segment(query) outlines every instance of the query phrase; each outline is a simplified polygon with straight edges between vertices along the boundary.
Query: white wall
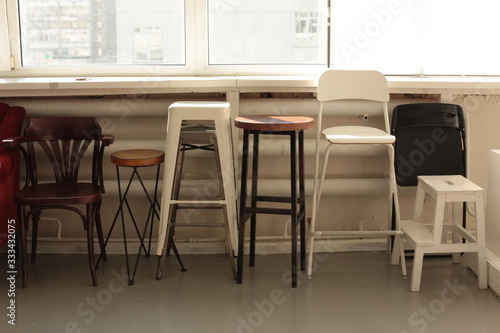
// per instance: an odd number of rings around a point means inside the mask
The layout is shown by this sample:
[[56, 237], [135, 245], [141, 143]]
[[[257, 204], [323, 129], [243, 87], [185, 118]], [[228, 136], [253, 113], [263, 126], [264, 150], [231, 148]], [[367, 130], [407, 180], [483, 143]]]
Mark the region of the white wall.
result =
[[[118, 201], [115, 168], [109, 161], [109, 155], [114, 151], [130, 148], [145, 148], [162, 149], [165, 137], [166, 113], [169, 105], [175, 100], [198, 99], [208, 99], [225, 100], [223, 93], [194, 93], [190, 94], [158, 94], [134, 96], [113, 95], [99, 98], [80, 97], [6, 98], [1, 100], [13, 105], [26, 106], [27, 116], [97, 115], [105, 132], [115, 135], [116, 141], [106, 152], [105, 165], [106, 192], [101, 213], [106, 233], [116, 212]], [[488, 150], [500, 148], [500, 136], [497, 132], [497, 126], [500, 122], [500, 108], [497, 95], [453, 95], [451, 102], [462, 105], [469, 116], [469, 133], [470, 179], [487, 189]], [[358, 186], [349, 194], [334, 198], [330, 194], [337, 193], [334, 187], [327, 189], [320, 211], [318, 228], [334, 227], [340, 229], [356, 228], [361, 220], [366, 228], [381, 228], [387, 221], [386, 197], [382, 188], [371, 180], [365, 182], [375, 185], [370, 193], [356, 191]], [[281, 113], [314, 115], [317, 105], [314, 96], [305, 94], [274, 94], [280, 98], [261, 98], [259, 93], [239, 95], [238, 105], [232, 105], [240, 114], [261, 113]], [[342, 152], [331, 161], [329, 174], [347, 178], [382, 178], [386, 172], [387, 164], [383, 150], [376, 151], [355, 153]], [[277, 194], [285, 192], [288, 188], [286, 179], [288, 170], [287, 160], [286, 143], [274, 140], [265, 146], [261, 169], [262, 189], [268, 192]], [[77, 248], [66, 242], [52, 242], [57, 233], [56, 224], [51, 221], [41, 224], [40, 234], [47, 242], [41, 244], [40, 251], [59, 252], [83, 250], [86, 248]], [[43, 215], [59, 219], [62, 223], [62, 240], [74, 241], [85, 237], [80, 221], [69, 214], [49, 211]], [[258, 234], [263, 240], [271, 236], [283, 236], [287, 217], [263, 216], [259, 218]], [[221, 240], [225, 235], [220, 229], [186, 229], [177, 231], [177, 237], [182, 240]], [[187, 159], [188, 177], [199, 178], [211, 172], [206, 168], [210, 155], [197, 153], [194, 158]], [[307, 193], [312, 189], [314, 133], [312, 128], [306, 132], [306, 163]], [[438, 95], [417, 95], [411, 96], [393, 95], [390, 109], [399, 104], [426, 101], [437, 101]], [[141, 198], [137, 187], [131, 204], [139, 211], [137, 217], [147, 215], [147, 201]], [[153, 185], [154, 171], [143, 169], [149, 185]], [[412, 197], [403, 197], [404, 213], [410, 210]], [[356, 120], [363, 124], [380, 124], [381, 120], [371, 116], [368, 121]], [[208, 216], [218, 219], [217, 213], [211, 212], [188, 217], [192, 219]], [[289, 246], [284, 243], [283, 247], [266, 247], [267, 251], [287, 251]], [[344, 122], [346, 117], [328, 117], [330, 124]], [[113, 235], [113, 239], [119, 242], [121, 235], [118, 227]], [[352, 245], [334, 248], [340, 250], [358, 248]], [[121, 246], [117, 245], [111, 249], [121, 252]], [[372, 246], [381, 250], [383, 242]], [[129, 237], [136, 237], [131, 230]], [[310, 196], [306, 202], [310, 208]], [[306, 216], [311, 216], [309, 208]]]

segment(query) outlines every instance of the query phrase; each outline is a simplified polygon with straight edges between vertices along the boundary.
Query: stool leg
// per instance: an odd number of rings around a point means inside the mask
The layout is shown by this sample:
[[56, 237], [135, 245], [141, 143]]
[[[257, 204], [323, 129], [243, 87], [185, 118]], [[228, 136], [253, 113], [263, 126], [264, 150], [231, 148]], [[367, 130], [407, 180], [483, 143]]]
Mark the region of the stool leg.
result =
[[[183, 168], [183, 164], [185, 156], [185, 145], [180, 144], [178, 149], [177, 156], [177, 161], [176, 163], [173, 182], [172, 199], [177, 200], [179, 199], [180, 187], [181, 180]], [[169, 231], [169, 235], [170, 233], [169, 239], [173, 240], [175, 232], [175, 227], [173, 224], [175, 223], [177, 216], [177, 205], [172, 205], [171, 210], [171, 216], [168, 223], [170, 224]], [[170, 241], [165, 245], [167, 246], [166, 255], [169, 256], [172, 243]]]
[[[153, 196], [152, 200], [145, 186], [142, 178], [138, 172], [136, 167], [134, 167], [134, 171], [140, 183], [147, 198], [150, 203], [150, 207], [142, 235], [139, 235], [140, 240], [140, 244], [138, 252], [136, 258], [133, 272], [130, 278], [129, 285], [133, 285], [138, 266], [139, 261], [142, 249], [144, 248], [145, 254], [148, 257], [151, 243], [151, 236], [155, 215], [156, 204], [156, 200], [158, 185], [158, 180], [160, 168], [158, 163], [155, 185]], [[149, 224], [151, 228], [148, 250], [145, 249], [144, 242], [145, 238]]]
[[[259, 164], [259, 133], [254, 133], [253, 149], [252, 160], [252, 179], [251, 202], [251, 207], [254, 208], [257, 206], [258, 168]], [[256, 214], [251, 215], [250, 236], [250, 253], [249, 266], [254, 268], [255, 264], [255, 254], [256, 232]]]
[[484, 207], [483, 194], [478, 194], [475, 202], [476, 216], [476, 234], [478, 262], [478, 284], [480, 289], [487, 289], [488, 287], [487, 263], [486, 256], [485, 224], [484, 211]]
[[122, 227], [123, 235], [123, 240], [125, 253], [126, 265], [128, 280], [129, 278], [128, 284], [131, 285], [130, 270], [128, 256], [127, 238], [126, 233], [125, 223], [123, 211], [123, 203], [126, 202], [126, 195], [131, 184], [133, 178], [131, 177], [130, 179], [124, 195], [122, 196], [121, 186], [120, 182], [119, 173], [119, 169], [118, 165], [116, 165], [116, 169], [117, 173], [119, 197], [120, 201], [120, 205], [118, 210], [120, 214], [121, 218]]
[[422, 270], [424, 253], [422, 249], [417, 245], [414, 252], [414, 256], [412, 268], [411, 285], [410, 290], [413, 292], [417, 292], [420, 290], [420, 286]]
[[[232, 198], [227, 184], [232, 177], [234, 179], [233, 175], [227, 167], [230, 163], [229, 159], [231, 158], [227, 153], [227, 151], [221, 151], [219, 148], [219, 144], [222, 140], [217, 138], [214, 144], [214, 150], [216, 161], [217, 174], [220, 194], [220, 199], [225, 202], [222, 207], [224, 219], [226, 235], [226, 243], [227, 249], [230, 259], [230, 263], [234, 278], [236, 278], [236, 267], [234, 259], [234, 254], [231, 231], [231, 225], [234, 211], [229, 206], [232, 204], [231, 199]], [[215, 125], [218, 126], [223, 127], [219, 124]], [[221, 162], [222, 159], [225, 162]]]
[[[452, 221], [453, 225], [452, 228], [453, 243], [461, 243], [465, 240], [463, 238], [457, 230], [458, 227], [462, 226], [462, 211], [463, 203], [453, 202], [452, 205]], [[452, 263], [459, 264], [461, 260], [461, 252], [454, 252], [452, 255]], [[442, 237], [446, 239], [445, 235]]]
[[246, 205], [247, 182], [248, 164], [248, 149], [249, 131], [244, 129], [243, 138], [242, 160], [241, 167], [241, 176], [240, 199], [240, 205], [238, 227], [238, 246], [237, 269], [237, 283], [242, 284], [244, 261], [244, 243], [246, 215], [245, 209]]
[[150, 256], [151, 246], [152, 240], [153, 224], [154, 218], [156, 215], [159, 219], [159, 215], [156, 210], [156, 207], [158, 204], [157, 196], [158, 192], [158, 185], [160, 172], [160, 168], [161, 164], [158, 164], [157, 169], [156, 177], [155, 179], [155, 183], [154, 198], [152, 208], [152, 214], [153, 214], [150, 227], [149, 238], [147, 256]]
[[315, 173], [314, 186], [313, 190], [312, 211], [312, 215], [310, 224], [309, 229], [308, 246], [307, 263], [307, 276], [310, 280], [312, 277], [312, 275], [314, 252], [315, 228], [317, 213], [319, 207], [319, 203], [321, 198], [321, 194], [323, 183], [325, 176], [329, 158], [328, 159], [330, 150], [334, 145], [330, 144], [326, 148], [324, 156], [323, 166], [320, 175], [319, 172], [319, 153], [317, 153], [316, 160], [316, 169]]
[[300, 241], [301, 249], [300, 247], [301, 261], [301, 270], [305, 271], [306, 267], [306, 227], [305, 204], [305, 178], [304, 155], [304, 132], [300, 130], [299, 135], [299, 192], [299, 198], [300, 210], [299, 214], [300, 218]]
[[[169, 225], [169, 232], [168, 241], [166, 245], [167, 249], [166, 252], [166, 256], [170, 255], [170, 250], [173, 250], [178, 262], [181, 267], [182, 272], [188, 271], [187, 270], [184, 265], [176, 246], [174, 241], [175, 229], [175, 223], [177, 216], [177, 205], [172, 205], [171, 210], [171, 215], [168, 221]], [[177, 157], [174, 175], [173, 184], [172, 199], [176, 200], [179, 199], [180, 187], [185, 155], [185, 146], [180, 143], [177, 153]]]
[[292, 288], [297, 288], [297, 162], [296, 149], [297, 151], [296, 142], [297, 140], [295, 131], [290, 133], [290, 165], [291, 197], [291, 242], [292, 240], [291, 249], [291, 256], [292, 264], [291, 262], [292, 274]]

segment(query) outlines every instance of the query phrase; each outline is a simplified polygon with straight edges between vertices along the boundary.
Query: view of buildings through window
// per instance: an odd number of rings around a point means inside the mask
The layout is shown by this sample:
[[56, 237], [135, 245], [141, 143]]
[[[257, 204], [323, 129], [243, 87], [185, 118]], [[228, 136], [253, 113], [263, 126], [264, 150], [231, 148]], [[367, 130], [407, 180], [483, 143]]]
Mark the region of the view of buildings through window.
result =
[[[19, 0], [23, 66], [51, 66], [154, 64], [185, 65], [185, 16], [183, 0], [147, 0], [143, 2], [131, 0]], [[325, 16], [326, 0], [305, 1], [299, 0], [276, 1], [260, 0], [247, 1], [208, 0], [209, 40], [209, 64], [326, 64]]]
[[326, 57], [327, 37], [326, 30], [327, 0], [313, 0], [309, 1], [297, 0], [276, 1], [262, 0], [243, 1], [239, 0], [208, 0], [209, 53], [209, 64], [213, 65], [264, 64], [319, 64], [326, 65], [327, 61]]
[[476, 0], [474, 7], [466, 0], [331, 0], [331, 39], [327, 40], [327, 0], [57, 0], [7, 0], [7, 5], [18, 2], [20, 39], [15, 32], [9, 33], [9, 29], [17, 29], [11, 23], [17, 20], [16, 10], [9, 10], [1, 15], [5, 25], [0, 31], [4, 38], [10, 38], [10, 49], [0, 54], [0, 67], [11, 70], [9, 56], [14, 55], [16, 64], [36, 70], [42, 67], [58, 66], [75, 68], [89, 66], [165, 65], [184, 74], [202, 73], [210, 67], [209, 73], [238, 73], [237, 65], [272, 65], [265, 68], [265, 72], [280, 71], [279, 65], [310, 65], [315, 68], [326, 66], [329, 53], [331, 68], [375, 69], [389, 75], [500, 75], [500, 66], [497, 60], [500, 55], [500, 45], [490, 42], [492, 34], [500, 28], [500, 21], [496, 19], [500, 3], [489, 0]]
[[128, 0], [19, 0], [20, 19], [21, 23], [22, 59], [24, 66], [63, 65], [75, 66], [82, 65], [121, 65], [151, 63], [176, 65], [185, 64], [184, 18], [184, 0], [148, 0], [146, 5], [140, 1]]

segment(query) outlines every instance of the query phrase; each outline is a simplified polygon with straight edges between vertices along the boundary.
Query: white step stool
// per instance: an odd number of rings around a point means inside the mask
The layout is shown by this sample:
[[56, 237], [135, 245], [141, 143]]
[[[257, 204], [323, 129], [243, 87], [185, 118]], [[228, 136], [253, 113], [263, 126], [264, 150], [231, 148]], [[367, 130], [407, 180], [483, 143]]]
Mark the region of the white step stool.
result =
[[[402, 221], [401, 225], [405, 238], [414, 250], [414, 257], [410, 291], [419, 291], [422, 271], [424, 253], [453, 253], [453, 262], [458, 262], [460, 252], [476, 252], [478, 256], [478, 283], [480, 289], [487, 289], [487, 277], [484, 212], [483, 189], [461, 175], [451, 175], [449, 176], [418, 176], [418, 183], [415, 201], [415, 209], [412, 221]], [[476, 214], [476, 236], [473, 235], [460, 224], [463, 202], [474, 202]], [[424, 199], [426, 193], [430, 195], [436, 202], [434, 220], [434, 224], [422, 224], [421, 221]], [[444, 224], [445, 207], [447, 203], [453, 203], [453, 224]], [[444, 232], [448, 226], [453, 233], [453, 244], [443, 241]], [[465, 243], [461, 242], [465, 239]]]

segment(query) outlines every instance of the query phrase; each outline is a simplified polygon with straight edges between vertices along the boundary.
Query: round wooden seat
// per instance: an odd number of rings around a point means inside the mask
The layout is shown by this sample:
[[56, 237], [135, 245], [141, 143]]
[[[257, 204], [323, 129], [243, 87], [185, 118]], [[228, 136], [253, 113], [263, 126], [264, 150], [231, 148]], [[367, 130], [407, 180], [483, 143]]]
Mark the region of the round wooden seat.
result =
[[255, 116], [240, 116], [235, 119], [235, 126], [239, 128], [257, 131], [270, 131], [274, 132], [287, 131], [294, 131], [307, 129], [313, 127], [314, 123], [314, 119], [309, 117], [301, 116], [270, 115], [257, 115]]
[[129, 167], [144, 166], [149, 166], [161, 164], [164, 160], [165, 155], [163, 151], [147, 149], [133, 149], [129, 150], [124, 150], [116, 152], [111, 155], [111, 162], [117, 165]]

